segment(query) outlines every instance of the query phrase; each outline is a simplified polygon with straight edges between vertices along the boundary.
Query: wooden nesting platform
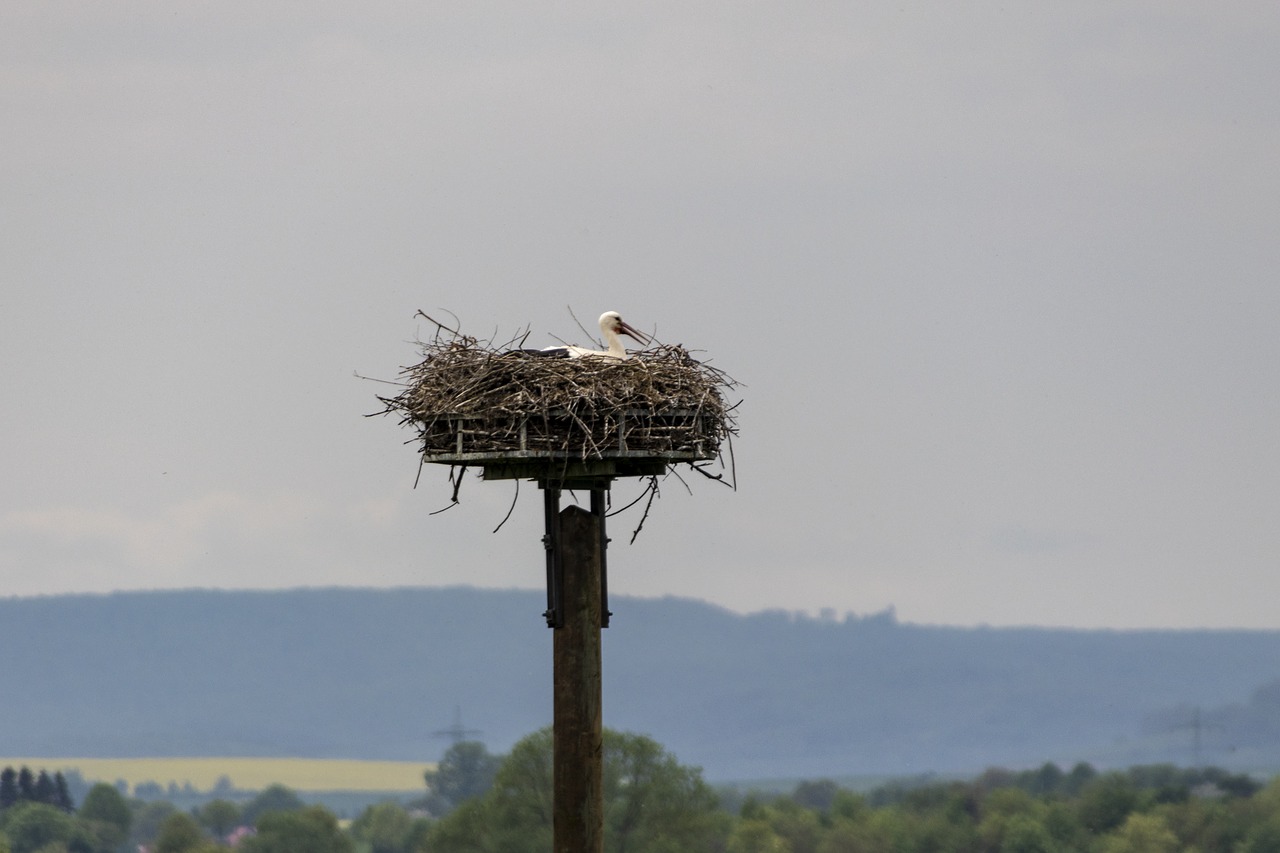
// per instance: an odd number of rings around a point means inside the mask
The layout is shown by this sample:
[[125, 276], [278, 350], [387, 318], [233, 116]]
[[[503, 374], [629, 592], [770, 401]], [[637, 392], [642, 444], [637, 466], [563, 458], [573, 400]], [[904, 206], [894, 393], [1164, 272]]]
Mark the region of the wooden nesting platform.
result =
[[725, 402], [723, 391], [734, 384], [723, 373], [694, 359], [680, 347], [664, 346], [642, 352], [624, 361], [591, 358], [571, 359], [538, 357], [519, 350], [494, 350], [467, 338], [454, 337], [424, 345], [424, 361], [404, 370], [404, 390], [396, 397], [382, 398], [386, 411], [401, 414], [401, 423], [414, 427], [424, 462], [481, 468], [485, 479], [536, 479], [540, 482], [605, 487], [612, 478], [659, 475], [673, 464], [708, 462], [719, 458], [721, 443], [735, 432], [731, 409]]
[[719, 443], [710, 430], [709, 416], [697, 410], [673, 410], [660, 412], [644, 409], [623, 409], [589, 420], [567, 410], [552, 410], [537, 416], [517, 415], [495, 418], [470, 415], [452, 415], [434, 420], [424, 441], [423, 462], [481, 467], [485, 480], [524, 479], [555, 481], [661, 475], [669, 464], [714, 461]]

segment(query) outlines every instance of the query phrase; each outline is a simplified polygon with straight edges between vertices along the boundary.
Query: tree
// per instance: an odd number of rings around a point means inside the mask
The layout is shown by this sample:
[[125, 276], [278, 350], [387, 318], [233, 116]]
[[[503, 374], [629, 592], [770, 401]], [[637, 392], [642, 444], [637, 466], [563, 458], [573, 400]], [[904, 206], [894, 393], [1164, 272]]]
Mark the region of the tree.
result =
[[69, 788], [66, 776], [61, 771], [57, 771], [54, 778], [55, 788], [55, 800], [52, 804], [68, 812], [75, 811], [75, 806]]
[[719, 812], [716, 795], [702, 779], [700, 769], [683, 766], [657, 742], [643, 735], [606, 730], [604, 734], [605, 837], [613, 836], [621, 850], [711, 850], [713, 838], [723, 838], [727, 831], [726, 816]]
[[1081, 822], [1087, 829], [1096, 834], [1102, 834], [1119, 827], [1138, 805], [1139, 796], [1129, 779], [1120, 773], [1107, 773], [1086, 784], [1080, 794], [1079, 814]]
[[[1037, 826], [1048, 836], [1048, 832], [1040, 822], [1047, 809], [1044, 803], [1020, 788], [1001, 788], [988, 793], [982, 803], [982, 819], [978, 826], [978, 832], [985, 849], [1001, 850], [1010, 845], [1009, 835], [1016, 830], [1023, 835], [1027, 834], [1028, 822]], [[1025, 843], [1020, 841], [1013, 847]]]
[[1134, 813], [1129, 815], [1120, 829], [1107, 838], [1102, 849], [1107, 853], [1175, 853], [1179, 848], [1178, 839], [1160, 816], [1155, 814]]
[[202, 829], [191, 815], [175, 811], [162, 824], [152, 849], [156, 853], [196, 853], [213, 846], [208, 844]]
[[1245, 853], [1272, 853], [1280, 849], [1280, 817], [1272, 817], [1254, 827], [1248, 834], [1242, 848]]
[[11, 767], [6, 766], [0, 773], [0, 810], [7, 809], [18, 802], [19, 794], [17, 783], [17, 772]]
[[300, 850], [309, 853], [351, 853], [354, 849], [350, 838], [342, 832], [334, 815], [319, 805], [292, 811], [275, 811], [263, 815], [257, 824], [257, 834], [244, 840], [239, 847], [240, 853], [295, 853]]
[[162, 800], [166, 795], [166, 789], [156, 781], [152, 780], [137, 783], [134, 787], [134, 796], [140, 799], [149, 800]]
[[1075, 765], [1067, 776], [1062, 780], [1061, 785], [1065, 793], [1073, 796], [1079, 794], [1083, 788], [1097, 777], [1097, 772], [1089, 763], [1081, 762]]
[[176, 807], [166, 801], [155, 801], [144, 803], [138, 803], [132, 819], [129, 841], [131, 847], [153, 844], [166, 820], [177, 811]]
[[767, 820], [759, 818], [748, 818], [739, 821], [730, 835], [727, 847], [728, 853], [790, 853], [789, 846], [770, 826]]
[[428, 850], [427, 839], [431, 829], [433, 821], [426, 817], [412, 817], [409, 833], [406, 839], [406, 850], [416, 853], [421, 853]]
[[491, 787], [501, 762], [500, 758], [489, 753], [483, 743], [476, 741], [462, 741], [450, 747], [434, 770], [424, 772], [424, 779], [429, 790], [427, 806], [435, 814], [444, 814], [471, 798], [484, 795]]
[[[497, 849], [494, 845], [492, 827], [488, 818], [488, 803], [478, 798], [466, 802], [449, 814], [447, 818], [436, 821], [429, 829], [424, 849], [441, 853], [484, 853]], [[544, 848], [549, 850], [550, 838], [548, 834]]]
[[90, 789], [77, 815], [94, 841], [94, 848], [109, 853], [120, 847], [127, 840], [132, 820], [132, 813], [125, 799], [114, 786], [99, 782]]
[[43, 768], [38, 774], [33, 791], [34, 801], [41, 803], [58, 807], [57, 789], [52, 777]]
[[1058, 801], [1050, 803], [1043, 819], [1043, 824], [1061, 850], [1084, 849], [1087, 845], [1088, 833], [1080, 821], [1076, 810], [1071, 803]]
[[[688, 850], [718, 850], [728, 833], [728, 816], [718, 810], [714, 792], [703, 781], [699, 770], [682, 766], [658, 744], [645, 736], [604, 730], [604, 762], [605, 836], [608, 849], [640, 853], [677, 853]], [[548, 850], [551, 846], [553, 797], [552, 770], [553, 736], [548, 728], [520, 740], [498, 770], [492, 788], [483, 798], [471, 800], [432, 826], [429, 849], [443, 853], [519, 853]]]
[[869, 811], [869, 807], [864, 797], [849, 790], [839, 789], [833, 799], [829, 811], [833, 818], [845, 818], [851, 820], [859, 820], [865, 817]]
[[60, 844], [69, 849], [74, 842], [82, 849], [88, 846], [87, 835], [71, 816], [54, 806], [33, 802], [24, 802], [16, 805], [6, 813], [4, 823], [4, 835], [8, 838], [12, 853], [33, 853], [44, 848], [54, 849]]
[[1043, 823], [1028, 814], [1014, 814], [1007, 822], [999, 849], [1000, 853], [1053, 853], [1058, 850], [1059, 846]]
[[836, 817], [820, 843], [818, 853], [874, 853], [879, 849], [871, 842], [869, 829], [865, 822]]
[[260, 818], [268, 813], [297, 811], [303, 809], [305, 805], [295, 792], [281, 784], [273, 784], [262, 791], [245, 805], [243, 811], [241, 819], [245, 825], [256, 825]]
[[1064, 784], [1067, 775], [1055, 764], [1048, 761], [1035, 771], [1031, 771], [1027, 776], [1025, 784], [1027, 788], [1031, 793], [1042, 796], [1056, 793]]
[[549, 727], [524, 738], [515, 745], [498, 770], [490, 794], [483, 800], [482, 821], [488, 824], [486, 834], [492, 849], [509, 853], [538, 853], [551, 848], [553, 840], [553, 734]]
[[822, 833], [822, 829], [817, 810], [810, 807], [804, 807], [792, 799], [783, 798], [776, 801], [766, 810], [767, 821], [773, 832], [786, 842], [788, 853], [815, 853]]
[[23, 766], [18, 773], [18, 799], [21, 801], [26, 801], [30, 802], [35, 801], [35, 778], [29, 767]]
[[840, 789], [836, 782], [828, 779], [804, 781], [799, 783], [794, 790], [791, 799], [799, 805], [822, 812], [829, 811]]
[[410, 853], [409, 841], [414, 825], [414, 821], [406, 810], [396, 803], [388, 802], [369, 806], [353, 824], [350, 829], [352, 836], [369, 845], [369, 853]]
[[200, 808], [196, 815], [197, 820], [214, 835], [215, 839], [222, 840], [233, 830], [242, 823], [242, 811], [240, 806], [228, 800], [219, 798], [210, 801]]

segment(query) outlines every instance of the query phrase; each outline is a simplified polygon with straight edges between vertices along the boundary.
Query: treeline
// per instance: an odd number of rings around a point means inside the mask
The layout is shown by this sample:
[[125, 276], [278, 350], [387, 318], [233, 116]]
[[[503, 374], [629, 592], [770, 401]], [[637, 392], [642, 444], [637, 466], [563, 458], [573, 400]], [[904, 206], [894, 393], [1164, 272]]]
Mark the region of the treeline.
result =
[[989, 770], [976, 780], [887, 785], [865, 794], [852, 793], [829, 782], [804, 782], [788, 796], [747, 796], [736, 810], [736, 819], [723, 848], [731, 853], [868, 853], [872, 851], [970, 853], [1242, 853], [1275, 853], [1280, 850], [1280, 781], [1264, 787], [1250, 777], [1215, 769], [1183, 769], [1168, 765], [1136, 767], [1123, 772], [1099, 772], [1085, 763], [1067, 771], [1048, 763], [1033, 771]]
[[19, 803], [37, 803], [49, 805], [68, 812], [74, 808], [66, 777], [60, 771], [51, 776], [43, 768], [36, 775], [29, 767], [24, 766], [17, 770], [7, 765], [0, 773], [0, 811], [6, 810]]
[[[1027, 772], [994, 769], [967, 781], [916, 779], [857, 793], [829, 780], [805, 781], [786, 793], [715, 791], [696, 768], [683, 765], [651, 738], [606, 730], [604, 746], [605, 853], [1036, 853], [1277, 853], [1280, 849], [1280, 778], [1267, 783], [1218, 769], [1189, 769], [1166, 765], [1143, 766], [1120, 772], [1101, 772], [1084, 763], [1065, 771], [1052, 763]], [[247, 853], [547, 853], [552, 849], [552, 734], [546, 729], [523, 738], [506, 756], [493, 756], [479, 742], [457, 743], [425, 777], [425, 795], [413, 803], [388, 802], [371, 806], [346, 827], [325, 807], [305, 804], [294, 792], [277, 784], [242, 802], [218, 798], [186, 812], [165, 801], [129, 800], [113, 784], [94, 784], [77, 810], [34, 799], [17, 799], [0, 814], [0, 853], [105, 853], [141, 849], [162, 853], [218, 853], [231, 847]], [[30, 792], [39, 788], [39, 775], [30, 775]], [[22, 792], [21, 772], [14, 774], [15, 791]]]
[[78, 808], [31, 799], [19, 799], [0, 813], [0, 853], [118, 853], [123, 850], [145, 850], [154, 853], [221, 853], [231, 847], [246, 853], [371, 853], [371, 848], [340, 827], [336, 816], [324, 808], [306, 805], [295, 793], [279, 785], [269, 787], [244, 803], [217, 799], [187, 813], [167, 802], [127, 799], [115, 785], [100, 783], [93, 785]]
[[[859, 794], [826, 780], [803, 782], [787, 795], [757, 793], [714, 795], [695, 770], [682, 767], [650, 740], [606, 732], [605, 751], [605, 850], [644, 853], [694, 849], [716, 853], [1176, 853], [1280, 853], [1280, 779], [1264, 787], [1252, 777], [1216, 769], [1184, 769], [1169, 765], [1136, 767], [1124, 772], [1100, 772], [1084, 763], [1065, 771], [1052, 763], [1027, 772], [993, 769], [970, 781], [915, 780]], [[543, 732], [525, 739], [500, 763], [486, 792], [466, 800], [430, 826], [420, 847], [386, 848], [389, 853], [544, 853], [551, 849], [550, 733]], [[451, 750], [437, 772], [444, 771], [456, 757]]]

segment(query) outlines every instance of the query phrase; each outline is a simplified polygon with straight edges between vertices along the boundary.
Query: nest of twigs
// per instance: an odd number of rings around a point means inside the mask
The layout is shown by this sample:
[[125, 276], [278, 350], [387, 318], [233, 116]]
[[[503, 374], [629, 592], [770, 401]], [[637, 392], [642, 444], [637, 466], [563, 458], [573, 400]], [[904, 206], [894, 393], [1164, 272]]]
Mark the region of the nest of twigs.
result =
[[386, 407], [383, 414], [399, 414], [402, 424], [414, 428], [424, 461], [466, 465], [506, 459], [591, 460], [614, 459], [649, 459], [665, 463], [704, 463], [721, 458], [722, 447], [736, 432], [733, 408], [725, 394], [737, 384], [721, 371], [693, 358], [684, 347], [668, 345], [654, 345], [626, 359], [540, 357], [520, 348], [520, 338], [495, 346], [434, 322], [437, 328], [433, 339], [421, 344], [423, 360], [402, 370], [402, 392], [392, 397], [378, 397]]

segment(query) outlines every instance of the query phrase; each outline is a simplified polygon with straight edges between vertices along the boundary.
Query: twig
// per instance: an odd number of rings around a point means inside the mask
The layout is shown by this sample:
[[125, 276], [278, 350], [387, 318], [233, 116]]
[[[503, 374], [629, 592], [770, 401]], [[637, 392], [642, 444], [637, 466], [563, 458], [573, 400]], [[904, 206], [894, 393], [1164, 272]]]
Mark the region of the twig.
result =
[[467, 464], [463, 464], [459, 469], [454, 486], [453, 495], [453, 499], [456, 503], [458, 499], [458, 495], [461, 485], [463, 477], [467, 468]]
[[650, 478], [650, 484], [648, 490], [649, 494], [649, 498], [641, 518], [631, 537], [629, 544], [633, 544], [641, 531], [647, 519], [654, 499], [658, 496], [659, 492], [657, 477], [655, 476]]
[[[646, 497], [651, 486], [652, 485], [647, 485], [644, 491], [635, 499], [620, 509], [611, 511], [606, 513], [606, 517], [611, 517], [622, 513], [634, 506]], [[651, 477], [647, 479], [652, 480], [656, 478]]]
[[712, 463], [707, 463], [700, 465], [690, 463], [690, 466], [693, 470], [707, 478], [721, 483], [727, 486], [731, 485], [724, 480], [724, 473], [715, 474], [709, 473], [705, 468]]
[[595, 341], [596, 339], [595, 335], [587, 330], [578, 319], [574, 313], [571, 306], [566, 306], [566, 307], [575, 323], [578, 327], [589, 340]]
[[[393, 385], [399, 387], [408, 387], [405, 382], [400, 381], [380, 379], [374, 377], [370, 377], [362, 375], [357, 371], [353, 371], [353, 375], [354, 377], [362, 380], [371, 381], [383, 384]], [[373, 413], [376, 414], [383, 414], [381, 413]], [[373, 415], [365, 415], [369, 416]]]
[[687, 482], [681, 477], [678, 471], [675, 467], [669, 467], [668, 469], [669, 473], [676, 477], [685, 488], [689, 495], [692, 497], [693, 493]]
[[516, 478], [515, 483], [515, 491], [512, 502], [506, 515], [499, 524], [492, 532], [496, 534], [512, 515], [519, 496], [520, 480]]
[[[428, 315], [423, 310], [418, 310], [415, 316], [421, 316], [437, 326], [440, 329], [448, 331], [458, 337], [462, 337], [462, 333], [456, 329], [445, 325]], [[455, 323], [459, 319], [446, 309], [441, 309], [454, 316]]]
[[732, 486], [733, 489], [736, 493], [736, 463], [732, 441], [732, 433], [726, 434], [726, 441], [728, 445]]

